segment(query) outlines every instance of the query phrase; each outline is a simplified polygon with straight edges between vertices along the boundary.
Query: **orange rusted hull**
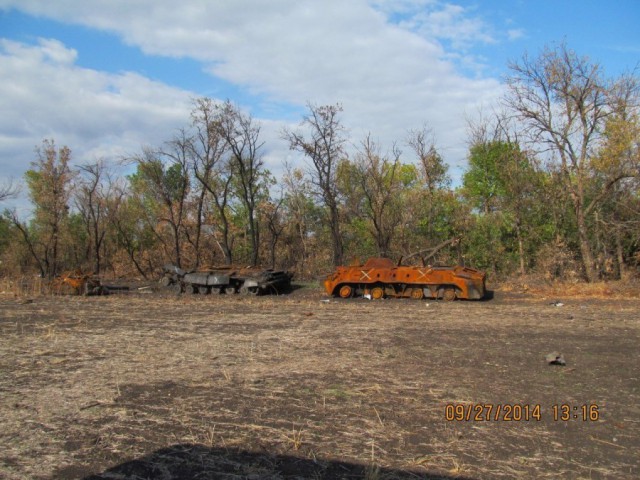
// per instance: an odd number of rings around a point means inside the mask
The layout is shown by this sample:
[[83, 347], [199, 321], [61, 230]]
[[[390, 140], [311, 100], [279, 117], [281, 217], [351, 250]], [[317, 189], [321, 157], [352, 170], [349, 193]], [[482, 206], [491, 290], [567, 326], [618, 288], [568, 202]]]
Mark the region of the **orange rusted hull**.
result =
[[79, 270], [62, 273], [52, 281], [51, 286], [52, 293], [57, 294], [84, 295], [103, 295], [109, 293], [106, 289], [102, 287], [98, 278], [84, 273]]
[[485, 281], [486, 273], [470, 268], [458, 266], [452, 267], [426, 267], [397, 265], [388, 258], [371, 258], [363, 265], [337, 267], [334, 273], [327, 277], [324, 283], [327, 294], [345, 298], [365, 295], [369, 298], [376, 299], [387, 297], [404, 297], [418, 299], [427, 298], [451, 300], [457, 299], [482, 299], [486, 293]]

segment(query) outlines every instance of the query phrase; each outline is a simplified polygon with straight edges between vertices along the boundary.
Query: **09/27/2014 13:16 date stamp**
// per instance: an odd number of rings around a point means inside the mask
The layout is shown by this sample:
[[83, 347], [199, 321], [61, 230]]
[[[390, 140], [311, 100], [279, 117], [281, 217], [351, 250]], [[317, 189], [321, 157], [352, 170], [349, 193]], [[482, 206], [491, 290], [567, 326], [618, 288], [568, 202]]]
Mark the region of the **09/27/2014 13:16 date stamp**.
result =
[[579, 405], [563, 404], [554, 404], [545, 408], [539, 404], [515, 404], [469, 403], [448, 403], [445, 407], [445, 421], [474, 422], [490, 421], [503, 422], [536, 422], [548, 418], [554, 421], [563, 422], [575, 421], [594, 422], [600, 420], [600, 412], [598, 404], [583, 404]]

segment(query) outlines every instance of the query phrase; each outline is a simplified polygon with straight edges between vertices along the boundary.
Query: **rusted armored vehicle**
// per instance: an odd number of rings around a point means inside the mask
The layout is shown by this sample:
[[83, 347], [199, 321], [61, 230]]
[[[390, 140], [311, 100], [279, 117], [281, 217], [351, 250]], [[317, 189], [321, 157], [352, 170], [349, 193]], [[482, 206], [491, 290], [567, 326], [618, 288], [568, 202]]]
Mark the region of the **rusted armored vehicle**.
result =
[[167, 287], [172, 286], [181, 293], [196, 294], [232, 294], [239, 293], [245, 295], [256, 295], [270, 293], [282, 293], [290, 288], [293, 275], [292, 272], [254, 267], [223, 266], [201, 271], [185, 271], [173, 265], [164, 265], [164, 274], [160, 281], [162, 285]]
[[110, 290], [102, 285], [98, 277], [84, 273], [78, 269], [74, 271], [68, 271], [61, 274], [52, 280], [51, 285], [51, 290], [53, 294], [68, 295], [108, 295]]
[[329, 295], [347, 298], [357, 296], [365, 296], [372, 299], [379, 299], [387, 297], [404, 297], [416, 299], [426, 298], [450, 300], [461, 299], [482, 299], [486, 294], [485, 284], [486, 274], [475, 269], [458, 266], [453, 267], [405, 266], [400, 265], [387, 258], [372, 258], [362, 265], [346, 266], [337, 267], [334, 273], [328, 276], [324, 282], [325, 290]]

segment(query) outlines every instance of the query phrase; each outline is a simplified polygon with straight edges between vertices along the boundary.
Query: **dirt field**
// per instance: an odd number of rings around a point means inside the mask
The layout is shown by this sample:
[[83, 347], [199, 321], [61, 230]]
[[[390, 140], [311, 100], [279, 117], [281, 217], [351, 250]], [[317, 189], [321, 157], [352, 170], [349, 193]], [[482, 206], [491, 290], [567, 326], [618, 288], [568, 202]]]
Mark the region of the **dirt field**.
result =
[[[0, 294], [0, 477], [9, 479], [40, 478], [142, 479], [197, 478], [630, 478], [640, 478], [640, 300], [564, 299], [561, 307], [550, 303], [556, 299], [497, 292], [492, 300], [480, 302], [329, 300], [317, 289], [303, 288], [281, 297], [195, 296], [137, 292], [103, 297], [34, 297], [26, 300]], [[545, 355], [556, 350], [564, 355], [566, 366], [547, 365]]]

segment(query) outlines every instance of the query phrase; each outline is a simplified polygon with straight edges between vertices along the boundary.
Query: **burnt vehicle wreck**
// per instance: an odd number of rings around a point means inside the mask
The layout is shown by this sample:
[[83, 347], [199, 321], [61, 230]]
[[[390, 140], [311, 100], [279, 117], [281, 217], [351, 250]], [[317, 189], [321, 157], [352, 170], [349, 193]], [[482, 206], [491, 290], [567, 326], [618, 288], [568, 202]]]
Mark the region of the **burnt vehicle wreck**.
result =
[[328, 295], [346, 298], [357, 296], [365, 296], [372, 299], [391, 298], [407, 298], [418, 299], [427, 298], [451, 301], [457, 299], [483, 299], [486, 294], [486, 274], [478, 270], [462, 266], [444, 267], [420, 266], [404, 266], [387, 258], [371, 258], [362, 265], [340, 266], [324, 280], [325, 291]]
[[279, 294], [290, 290], [293, 273], [281, 270], [267, 269], [256, 267], [222, 266], [200, 271], [185, 271], [173, 265], [164, 265], [163, 270], [163, 275], [159, 283], [166, 287], [172, 287], [181, 293], [194, 294], [241, 294], [246, 295]]

